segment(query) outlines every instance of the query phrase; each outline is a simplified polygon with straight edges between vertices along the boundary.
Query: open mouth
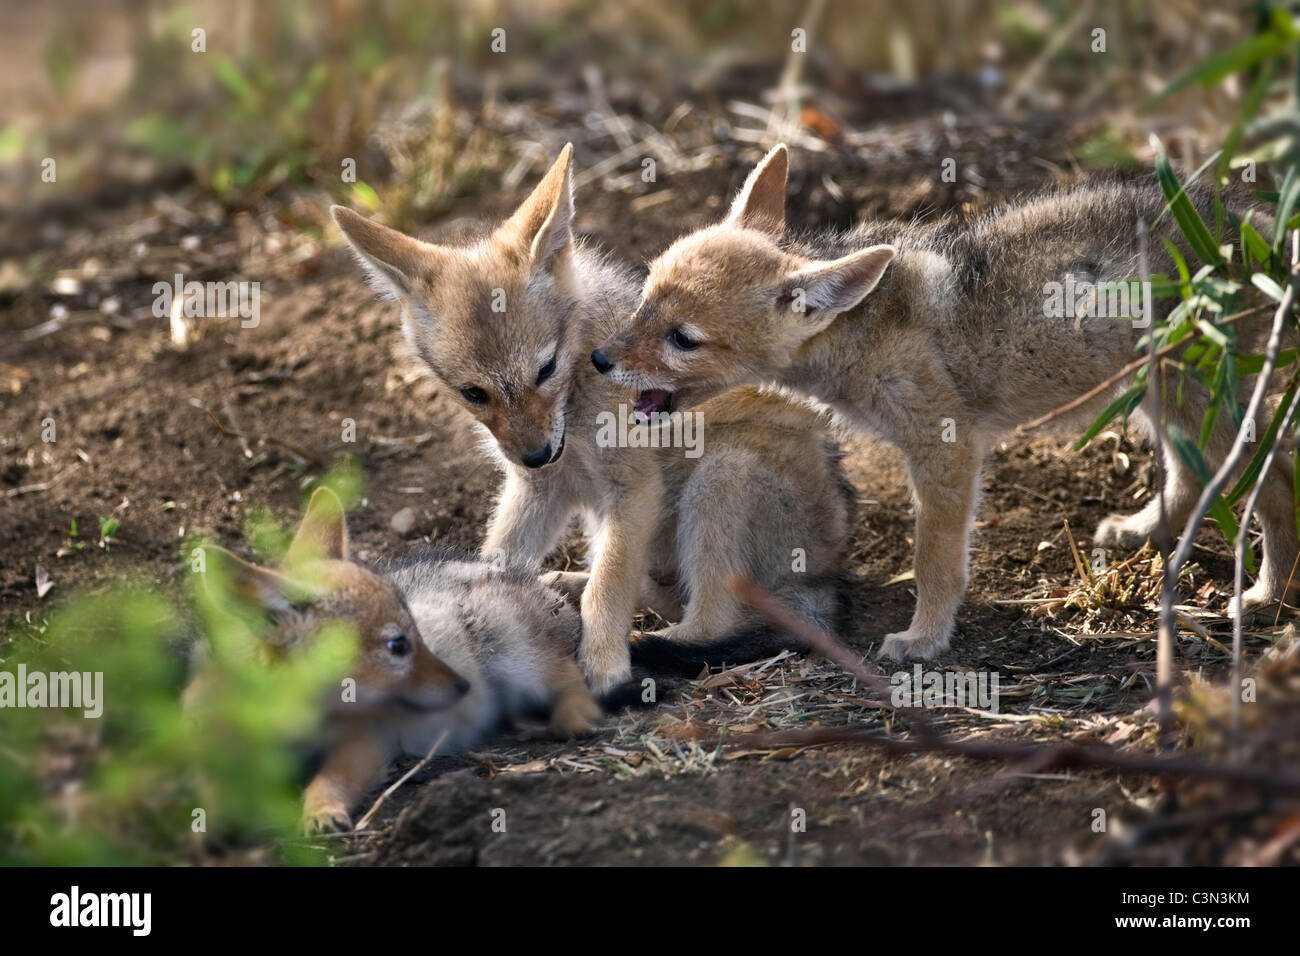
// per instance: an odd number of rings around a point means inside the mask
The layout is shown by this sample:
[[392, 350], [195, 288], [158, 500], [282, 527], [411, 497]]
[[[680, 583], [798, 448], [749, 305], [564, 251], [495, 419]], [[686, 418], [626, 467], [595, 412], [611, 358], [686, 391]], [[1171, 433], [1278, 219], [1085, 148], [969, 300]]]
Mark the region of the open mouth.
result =
[[549, 459], [548, 464], [554, 463], [559, 460], [563, 453], [565, 448], [565, 441], [567, 437], [567, 431], [562, 435], [558, 446], [551, 458]]
[[634, 406], [634, 411], [645, 418], [656, 413], [669, 413], [672, 407], [673, 393], [662, 389], [649, 389], [641, 392]]

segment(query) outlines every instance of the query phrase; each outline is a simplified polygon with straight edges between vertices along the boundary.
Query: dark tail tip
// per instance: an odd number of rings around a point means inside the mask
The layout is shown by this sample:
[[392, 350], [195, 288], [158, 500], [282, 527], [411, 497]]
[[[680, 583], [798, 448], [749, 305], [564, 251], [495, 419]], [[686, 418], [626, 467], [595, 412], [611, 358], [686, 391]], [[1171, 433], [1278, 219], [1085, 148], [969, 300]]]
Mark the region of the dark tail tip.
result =
[[630, 647], [633, 666], [643, 668], [650, 673], [667, 674], [682, 677], [696, 677], [707, 667], [742, 664], [774, 656], [785, 650], [805, 652], [808, 646], [793, 636], [766, 630], [756, 630], [725, 636], [712, 641], [697, 643], [682, 643], [655, 636], [643, 636], [633, 641]]

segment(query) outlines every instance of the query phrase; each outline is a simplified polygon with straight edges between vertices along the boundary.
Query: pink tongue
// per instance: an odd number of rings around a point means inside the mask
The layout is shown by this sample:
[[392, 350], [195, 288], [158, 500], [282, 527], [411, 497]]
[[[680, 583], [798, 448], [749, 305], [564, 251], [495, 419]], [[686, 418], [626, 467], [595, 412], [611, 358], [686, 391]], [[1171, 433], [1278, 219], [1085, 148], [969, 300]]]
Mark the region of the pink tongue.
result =
[[666, 406], [671, 394], [665, 390], [654, 389], [642, 392], [634, 406], [634, 410], [638, 413], [648, 417], [653, 412], [662, 410]]

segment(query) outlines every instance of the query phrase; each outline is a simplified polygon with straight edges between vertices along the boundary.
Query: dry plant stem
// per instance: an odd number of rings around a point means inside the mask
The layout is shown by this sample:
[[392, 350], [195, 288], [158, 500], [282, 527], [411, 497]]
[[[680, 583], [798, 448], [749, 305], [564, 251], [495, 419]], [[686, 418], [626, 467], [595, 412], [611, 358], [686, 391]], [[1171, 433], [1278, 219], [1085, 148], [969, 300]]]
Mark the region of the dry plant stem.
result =
[[[1185, 526], [1177, 549], [1174, 554], [1174, 574], [1189, 560], [1195, 541], [1195, 537], [1210, 507], [1227, 484], [1244, 457], [1246, 442], [1244, 428], [1236, 436], [1229, 452], [1221, 466], [1203, 490], [1192, 513]], [[1275, 369], [1282, 342], [1282, 334], [1294, 300], [1297, 278], [1293, 270], [1292, 278], [1276, 311], [1267, 347], [1264, 366], [1261, 370], [1244, 417], [1246, 421], [1252, 420], [1259, 414], [1269, 382]]]
[[[1156, 543], [1162, 559], [1162, 578], [1157, 640], [1157, 703], [1161, 748], [1166, 747], [1173, 734], [1172, 696], [1173, 680], [1173, 646], [1175, 622], [1174, 608], [1177, 573], [1171, 566], [1172, 543], [1166, 503], [1164, 452], [1165, 438], [1165, 383], [1163, 366], [1156, 348], [1152, 314], [1153, 304], [1147, 300], [1144, 304], [1144, 318], [1149, 330], [1147, 377], [1148, 401], [1155, 404], [1155, 413], [1152, 417], [1152, 438], [1159, 506], [1159, 518]], [[1149, 234], [1147, 224], [1139, 219], [1137, 231], [1140, 276], [1146, 289], [1150, 289], [1149, 250]]]
[[1241, 693], [1243, 622], [1242, 591], [1244, 580], [1244, 566], [1246, 542], [1249, 526], [1258, 497], [1276, 457], [1280, 441], [1286, 434], [1300, 405], [1300, 388], [1298, 388], [1289, 405], [1277, 433], [1276, 439], [1265, 456], [1260, 473], [1245, 503], [1234, 549], [1234, 587], [1232, 609], [1233, 627], [1232, 682], [1234, 692], [1230, 695], [1231, 705], [1231, 731], [1235, 738], [1241, 728]]
[[[862, 728], [841, 727], [748, 734], [699, 742], [701, 747], [725, 744], [741, 749], [774, 749], [846, 744], [871, 746], [895, 753], [940, 752], [982, 760], [1009, 761], [1042, 769], [1052, 768], [1093, 767], [1173, 778], [1205, 779], [1252, 787], [1264, 792], [1285, 795], [1300, 794], [1300, 775], [1268, 772], [1241, 765], [1210, 763], [1183, 756], [1175, 757], [1123, 752], [1104, 745], [1050, 744], [1006, 744], [950, 740], [935, 731], [918, 708], [905, 710], [918, 728], [917, 740], [906, 740]], [[736, 574], [728, 583], [738, 598], [760, 611], [774, 626], [796, 636], [869, 686], [888, 689], [883, 677], [871, 673], [852, 652], [832, 636], [804, 620], [749, 579]]]
[[1079, 28], [1090, 14], [1093, 5], [1091, 0], [1087, 0], [1079, 8], [1071, 19], [1059, 27], [1035, 59], [1017, 79], [1014, 85], [1001, 102], [1001, 110], [1005, 113], [1011, 113], [1025, 93], [1038, 82], [1040, 75], [1056, 54], [1064, 45], [1078, 34]]
[[379, 796], [373, 805], [357, 823], [353, 830], [364, 830], [385, 801], [409, 779], [426, 766], [433, 758], [445, 740], [450, 731], [444, 730], [424, 757]]
[[300, 447], [272, 436], [262, 434], [252, 435], [227, 428], [211, 409], [196, 402], [196, 406], [206, 412], [221, 432], [229, 437], [240, 439], [251, 439], [281, 447], [308, 463], [319, 469], [324, 469], [324, 463], [320, 456], [305, 450]]
[[[1149, 356], [1144, 356], [1131, 362], [1116, 373], [1082, 395], [1036, 419], [1016, 427], [1017, 434], [1024, 434], [1069, 413], [1073, 412], [1121, 382], [1125, 378], [1149, 362]], [[1261, 305], [1229, 316], [1218, 323], [1219, 328], [1268, 310], [1268, 305]], [[1156, 358], [1161, 358], [1180, 348], [1186, 348], [1186, 342], [1179, 341], [1165, 346], [1156, 353]]]
[[[776, 100], [769, 115], [767, 132], [769, 136], [777, 135], [781, 124], [796, 124], [799, 116], [799, 92], [807, 54], [795, 52], [792, 45], [775, 93]], [[800, 21], [809, 42], [817, 29], [825, 6], [825, 0], [810, 0]]]
[[892, 689], [889, 683], [879, 674], [873, 672], [836, 638], [797, 615], [750, 579], [740, 575], [732, 575], [729, 585], [738, 598], [763, 614], [775, 627], [796, 637], [856, 678], [880, 693], [883, 699], [878, 702], [896, 712], [904, 713], [916, 727], [919, 736], [923, 739], [932, 739], [936, 734], [928, 718], [920, 708], [897, 708], [883, 703], [890, 698]]
[[1165, 778], [1202, 779], [1250, 787], [1266, 793], [1281, 795], [1300, 795], [1300, 775], [1273, 773], [1244, 765], [1210, 763], [1184, 756], [1168, 757], [1150, 754], [1121, 752], [1101, 745], [1087, 746], [1072, 744], [1002, 744], [967, 740], [957, 741], [935, 736], [928, 739], [906, 740], [863, 728], [849, 727], [810, 729], [740, 735], [699, 742], [702, 747], [721, 744], [744, 750], [761, 750], [849, 744], [873, 747], [897, 754], [943, 753], [972, 759], [1023, 763], [1040, 769], [1101, 768]]

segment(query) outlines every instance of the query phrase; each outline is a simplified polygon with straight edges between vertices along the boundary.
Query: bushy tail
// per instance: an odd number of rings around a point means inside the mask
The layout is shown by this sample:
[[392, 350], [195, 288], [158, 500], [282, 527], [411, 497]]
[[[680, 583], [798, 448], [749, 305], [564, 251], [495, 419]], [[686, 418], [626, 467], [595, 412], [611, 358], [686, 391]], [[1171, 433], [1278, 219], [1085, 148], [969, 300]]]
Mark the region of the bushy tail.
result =
[[[707, 667], [733, 666], [772, 657], [784, 650], [803, 652], [809, 648], [796, 636], [758, 624], [709, 641], [686, 643], [648, 635], [634, 639], [630, 646], [632, 666], [651, 675], [696, 677]], [[775, 591], [774, 597], [791, 608], [794, 613], [824, 629], [834, 631], [842, 624], [842, 616], [846, 605], [845, 582], [838, 576], [827, 576]]]

